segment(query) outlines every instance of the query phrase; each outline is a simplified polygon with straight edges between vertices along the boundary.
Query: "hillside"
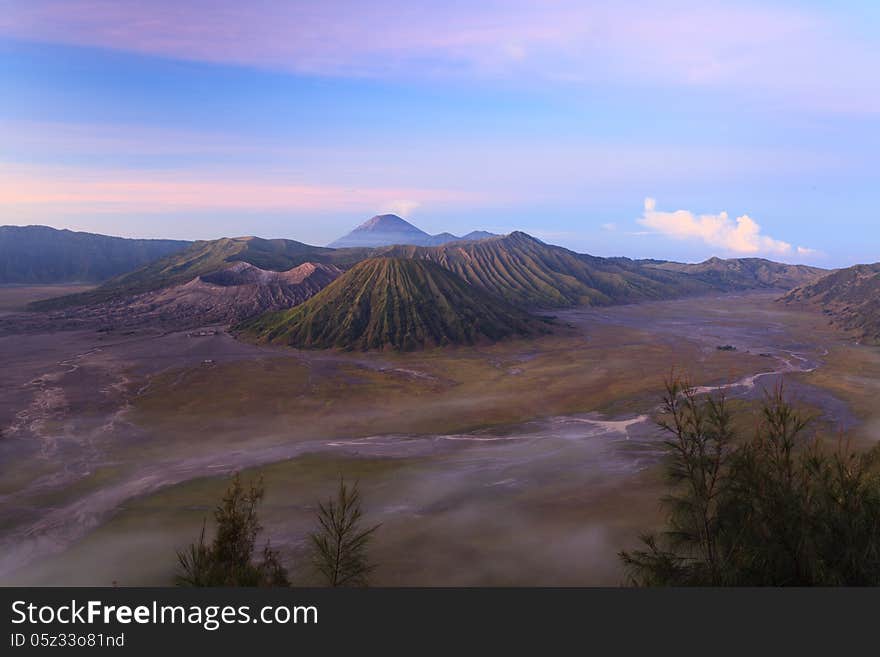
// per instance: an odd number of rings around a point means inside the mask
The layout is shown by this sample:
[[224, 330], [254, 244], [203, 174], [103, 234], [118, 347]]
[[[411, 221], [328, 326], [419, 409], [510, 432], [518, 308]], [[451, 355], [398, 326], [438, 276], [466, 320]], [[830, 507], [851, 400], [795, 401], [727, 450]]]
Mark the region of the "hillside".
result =
[[385, 349], [410, 350], [432, 346], [489, 342], [511, 337], [537, 334], [549, 330], [541, 321], [470, 285], [453, 273], [434, 263], [401, 258], [382, 257], [367, 260], [357, 265], [308, 301], [290, 310], [265, 315], [242, 323], [238, 328], [243, 335], [260, 342], [284, 344], [301, 348], [360, 350]]
[[859, 265], [833, 272], [813, 283], [797, 288], [782, 298], [781, 302], [820, 309], [828, 316], [833, 324], [845, 330], [851, 331], [863, 341], [872, 344], [880, 344], [880, 263], [870, 265]]
[[347, 267], [367, 257], [368, 253], [362, 250], [337, 250], [309, 245], [291, 240], [277, 239], [270, 240], [253, 237], [240, 237], [196, 242], [184, 250], [151, 263], [141, 268], [114, 278], [98, 288], [86, 293], [61, 297], [33, 304], [33, 310], [56, 310], [76, 306], [97, 304], [125, 299], [145, 293], [188, 283], [196, 278], [223, 271], [232, 263], [242, 262], [267, 271], [284, 272], [307, 262]]
[[691, 264], [657, 261], [642, 261], [643, 267], [685, 273], [719, 288], [731, 291], [760, 288], [789, 289], [810, 283], [827, 274], [827, 270], [803, 265], [793, 265], [775, 262], [759, 258], [750, 258], [728, 259], [712, 258], [701, 263]]
[[191, 243], [174, 240], [130, 239], [66, 230], [60, 230], [44, 226], [0, 226], [0, 284], [49, 284], [79, 282], [84, 283], [98, 283], [138, 268], [150, 262], [186, 248]]
[[[155, 299], [157, 304], [185, 318], [203, 309], [207, 299], [219, 298], [215, 288], [198, 288], [216, 276], [229, 276], [230, 266], [241, 262], [263, 272], [286, 272], [305, 263], [331, 266], [343, 271], [366, 259], [374, 257], [404, 258], [437, 263], [477, 288], [523, 309], [599, 306], [664, 299], [692, 295], [766, 288], [793, 287], [795, 283], [814, 280], [821, 271], [814, 268], [788, 265], [758, 259], [712, 260], [695, 265], [657, 261], [636, 261], [625, 258], [599, 258], [544, 243], [520, 231], [473, 241], [457, 241], [439, 246], [394, 246], [336, 249], [313, 246], [290, 240], [269, 240], [252, 237], [230, 238], [193, 243], [188, 248], [117, 277], [89, 292], [33, 303], [34, 310], [60, 311], [88, 307], [95, 313]], [[281, 293], [275, 287], [234, 287], [240, 293], [234, 304], [235, 312], [230, 311], [231, 288], [221, 296], [228, 301], [217, 301], [223, 310], [207, 314], [213, 318], [241, 319], [240, 311], [250, 306], [258, 312], [271, 308], [284, 308], [303, 300], [302, 290]], [[192, 301], [192, 312], [183, 307]], [[333, 279], [319, 278], [315, 284]], [[280, 299], [269, 304], [269, 297]], [[318, 290], [309, 288], [309, 296]]]
[[377, 250], [377, 254], [427, 260], [437, 263], [454, 272], [470, 283], [519, 306], [554, 308], [584, 305], [606, 305], [664, 298], [713, 291], [711, 285], [680, 273], [644, 268], [626, 259], [608, 259], [579, 254], [564, 248], [546, 244], [522, 232], [514, 232], [509, 235], [473, 242], [454, 243], [438, 247], [400, 246]]
[[[248, 263], [239, 261], [213, 272], [199, 276], [185, 282], [146, 292], [109, 298], [102, 301], [58, 309], [17, 318], [13, 323], [20, 329], [37, 329], [49, 326], [63, 326], [67, 328], [87, 328], [105, 331], [138, 327], [177, 331], [209, 325], [229, 324], [270, 311], [288, 309], [308, 299], [341, 275], [342, 271], [333, 265], [307, 262], [282, 272], [261, 269]], [[7, 323], [0, 331], [15, 332], [16, 327]]]
[[223, 270], [197, 277], [186, 283], [115, 301], [78, 308], [66, 314], [67, 319], [96, 319], [101, 326], [114, 328], [145, 324], [181, 329], [213, 324], [233, 323], [266, 312], [290, 308], [305, 301], [320, 291], [340, 275], [342, 271], [332, 265], [305, 263], [284, 272], [266, 271], [244, 262], [238, 262]]
[[332, 248], [373, 247], [396, 245], [436, 246], [457, 241], [483, 239], [494, 235], [485, 231], [473, 231], [462, 237], [446, 232], [435, 235], [431, 235], [396, 215], [392, 214], [384, 214], [375, 216], [363, 223], [347, 234], [328, 245]]

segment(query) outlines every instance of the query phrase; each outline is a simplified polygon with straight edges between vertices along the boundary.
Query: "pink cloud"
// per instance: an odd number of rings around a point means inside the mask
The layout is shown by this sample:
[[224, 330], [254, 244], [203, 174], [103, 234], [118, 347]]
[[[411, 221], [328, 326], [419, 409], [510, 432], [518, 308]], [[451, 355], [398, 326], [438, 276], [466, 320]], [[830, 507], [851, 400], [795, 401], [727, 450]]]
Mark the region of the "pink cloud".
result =
[[[633, 186], [664, 186], [685, 180], [694, 185], [715, 181], [740, 182], [773, 176], [838, 175], [844, 163], [828, 154], [807, 149], [729, 148], [686, 145], [609, 144], [576, 139], [561, 143], [525, 137], [518, 140], [488, 138], [479, 142], [451, 137], [440, 144], [423, 144], [416, 134], [397, 144], [315, 147], [270, 137], [261, 138], [151, 126], [7, 121], [0, 126], [0, 143], [4, 144], [6, 164], [0, 159], [0, 221], [18, 222], [25, 213], [31, 222], [65, 214], [167, 213], [175, 210], [226, 209], [239, 211], [300, 210], [307, 212], [342, 210], [360, 214], [384, 212], [431, 214], [438, 208], [518, 207], [582, 201], [586, 199], [631, 192]], [[142, 156], [167, 156], [147, 160], [162, 169], [131, 167]], [[70, 163], [118, 162], [120, 166], [88, 164], [55, 165], [59, 158]], [[23, 160], [42, 164], [13, 164], [16, 154], [24, 154]]]
[[754, 2], [729, 5], [682, 0], [675, 2], [584, 3], [571, 0], [544, 2], [522, 0], [454, 5], [447, 3], [403, 3], [390, 0], [287, 3], [264, 0], [192, 0], [185, 3], [171, 0], [14, 0], [0, 20], [0, 34], [18, 38], [111, 48], [176, 58], [264, 67], [308, 74], [419, 77], [426, 75], [506, 76], [571, 83], [610, 80], [618, 82], [717, 86], [729, 91], [754, 90], [794, 102], [809, 101], [827, 109], [880, 111], [880, 84], [870, 73], [880, 65], [878, 42], [860, 38], [851, 27], [819, 10]]
[[344, 186], [285, 180], [284, 176], [253, 178], [246, 173], [200, 174], [176, 172], [148, 172], [0, 165], [0, 215], [13, 219], [18, 211], [25, 210], [31, 213], [36, 209], [48, 212], [163, 212], [216, 209], [250, 211], [282, 210], [319, 212], [349, 210], [361, 213], [379, 210], [402, 199], [418, 205], [472, 203], [479, 198], [476, 194], [440, 189]]

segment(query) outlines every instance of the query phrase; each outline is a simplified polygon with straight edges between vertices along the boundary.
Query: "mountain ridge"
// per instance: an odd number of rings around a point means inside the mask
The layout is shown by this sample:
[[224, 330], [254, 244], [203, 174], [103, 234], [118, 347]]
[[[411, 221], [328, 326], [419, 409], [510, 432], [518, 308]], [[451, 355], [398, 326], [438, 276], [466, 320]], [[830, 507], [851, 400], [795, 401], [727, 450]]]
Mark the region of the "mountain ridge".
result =
[[757, 285], [763, 287], [777, 289], [790, 289], [816, 280], [827, 274], [827, 270], [815, 267], [775, 262], [767, 259], [754, 257], [725, 259], [715, 256], [698, 263], [680, 263], [669, 261], [645, 261], [645, 266], [695, 275], [706, 281], [741, 289], [752, 289]]
[[32, 304], [31, 309], [41, 311], [58, 310], [77, 305], [97, 304], [116, 299], [145, 293], [189, 282], [194, 278], [222, 270], [237, 262], [244, 262], [264, 270], [282, 272], [307, 262], [330, 265], [346, 268], [367, 257], [368, 251], [354, 249], [340, 250], [314, 246], [292, 240], [278, 239], [266, 239], [250, 236], [195, 242], [183, 250], [147, 264], [139, 269], [122, 274], [107, 281], [101, 286], [88, 292], [54, 298]]
[[828, 317], [833, 325], [850, 332], [866, 343], [880, 345], [880, 262], [875, 264], [857, 265], [832, 272], [812, 283], [794, 289], [780, 299], [781, 303], [819, 309]]
[[[105, 303], [187, 283], [195, 278], [226, 269], [235, 262], [245, 262], [264, 270], [285, 271], [307, 262], [329, 265], [345, 270], [366, 259], [379, 256], [429, 260], [445, 267], [468, 282], [521, 308], [539, 307], [548, 308], [606, 305], [672, 298], [707, 293], [788, 286], [813, 280], [819, 270], [763, 261], [748, 266], [736, 261], [710, 261], [695, 265], [654, 261], [638, 261], [625, 258], [603, 258], [574, 252], [559, 246], [547, 244], [523, 232], [516, 231], [506, 236], [496, 236], [474, 241], [457, 241], [438, 246], [405, 245], [335, 249], [314, 246], [291, 240], [270, 240], [254, 237], [225, 238], [194, 243], [181, 251], [114, 278], [93, 291], [39, 302], [31, 306], [35, 310], [60, 310], [74, 306]], [[766, 271], [783, 271], [796, 280], [768, 279]]]
[[471, 283], [501, 297], [511, 303], [526, 307], [561, 308], [579, 306], [599, 306], [670, 298], [720, 291], [719, 284], [688, 273], [647, 267], [627, 258], [604, 258], [573, 252], [563, 247], [547, 244], [520, 230], [508, 234], [479, 241], [447, 244], [439, 247], [395, 246], [375, 250], [376, 255], [425, 259], [441, 264]]
[[0, 284], [101, 283], [123, 273], [134, 270], [154, 260], [185, 249], [191, 242], [176, 240], [123, 238], [38, 225], [24, 226], [0, 226]]

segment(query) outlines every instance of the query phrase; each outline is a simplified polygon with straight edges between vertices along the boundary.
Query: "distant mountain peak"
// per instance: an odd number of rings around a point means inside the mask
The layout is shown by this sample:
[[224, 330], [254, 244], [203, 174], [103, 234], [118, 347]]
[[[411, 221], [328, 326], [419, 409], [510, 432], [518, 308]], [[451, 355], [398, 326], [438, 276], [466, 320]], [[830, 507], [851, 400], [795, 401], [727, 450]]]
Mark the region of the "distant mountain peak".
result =
[[428, 235], [426, 233], [407, 221], [395, 214], [380, 214], [372, 217], [358, 226], [353, 230], [358, 231], [371, 230], [369, 231], [382, 230], [405, 231], [411, 231], [423, 235]]
[[[346, 235], [327, 245], [332, 248], [365, 247], [374, 247], [396, 245], [435, 246], [462, 240], [462, 238], [448, 232], [432, 235], [422, 230], [395, 214], [379, 214], [362, 223]], [[472, 231], [464, 239], [483, 239], [493, 235], [484, 231]]]
[[516, 230], [505, 236], [505, 238], [516, 243], [544, 244], [541, 240], [523, 231]]
[[464, 235], [459, 239], [462, 241], [473, 241], [497, 237], [498, 235], [487, 231], [481, 230], [474, 230]]

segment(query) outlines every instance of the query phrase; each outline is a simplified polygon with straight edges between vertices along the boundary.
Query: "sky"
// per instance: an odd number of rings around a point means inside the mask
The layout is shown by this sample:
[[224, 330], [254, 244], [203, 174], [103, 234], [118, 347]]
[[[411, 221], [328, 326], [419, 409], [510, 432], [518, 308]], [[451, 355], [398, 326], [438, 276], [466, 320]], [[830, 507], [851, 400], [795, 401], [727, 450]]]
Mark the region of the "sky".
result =
[[37, 224], [123, 236], [201, 239], [250, 234], [326, 244], [376, 213], [395, 212], [430, 233], [523, 230], [541, 239], [594, 255], [685, 260], [753, 256], [832, 267], [880, 260], [880, 4], [873, 0], [726, 2], [681, 0], [597, 2], [563, 0], [441, 1], [98, 0], [0, 0], [0, 224]]

